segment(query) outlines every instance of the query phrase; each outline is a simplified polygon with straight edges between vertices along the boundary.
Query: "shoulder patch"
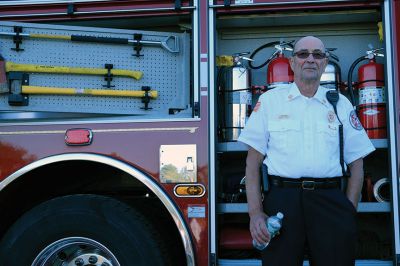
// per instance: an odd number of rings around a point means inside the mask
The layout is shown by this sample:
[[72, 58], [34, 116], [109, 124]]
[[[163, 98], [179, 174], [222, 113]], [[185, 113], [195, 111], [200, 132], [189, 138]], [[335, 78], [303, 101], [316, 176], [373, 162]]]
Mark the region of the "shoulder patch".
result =
[[359, 120], [355, 111], [353, 109], [350, 113], [349, 117], [349, 121], [352, 127], [357, 130], [362, 130], [363, 128], [360, 121]]

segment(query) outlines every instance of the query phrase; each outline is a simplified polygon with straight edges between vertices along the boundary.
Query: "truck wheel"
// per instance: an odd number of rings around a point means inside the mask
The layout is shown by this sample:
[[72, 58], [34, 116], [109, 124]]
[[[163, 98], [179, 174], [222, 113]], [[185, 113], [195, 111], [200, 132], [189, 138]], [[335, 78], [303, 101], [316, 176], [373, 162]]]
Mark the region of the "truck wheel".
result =
[[8, 231], [0, 243], [0, 266], [59, 266], [63, 265], [84, 266], [113, 266], [148, 265], [167, 265], [166, 249], [160, 241], [158, 233], [142, 215], [124, 203], [108, 197], [92, 195], [72, 195], [54, 199], [43, 203], [23, 215]]

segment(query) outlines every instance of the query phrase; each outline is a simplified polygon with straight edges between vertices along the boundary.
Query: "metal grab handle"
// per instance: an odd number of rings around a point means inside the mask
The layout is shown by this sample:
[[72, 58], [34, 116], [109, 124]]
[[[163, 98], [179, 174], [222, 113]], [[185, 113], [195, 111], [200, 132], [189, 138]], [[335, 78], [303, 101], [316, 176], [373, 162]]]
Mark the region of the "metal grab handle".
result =
[[[140, 44], [149, 45], [162, 45], [160, 46], [172, 53], [178, 53], [179, 51], [179, 40], [177, 36], [174, 36], [172, 35], [167, 37], [162, 41], [156, 41], [140, 40], [139, 42]], [[128, 40], [128, 43], [133, 44], [137, 42], [136, 40]], [[172, 42], [172, 44], [170, 47], [169, 42], [173, 41]]]
[[[136, 44], [138, 43], [144, 45], [159, 45], [163, 48], [172, 53], [179, 53], [179, 41], [178, 37], [173, 35], [167, 36], [164, 40], [160, 41], [136, 40], [123, 38], [113, 37], [100, 37], [96, 36], [74, 35], [64, 35], [42, 34], [34, 34], [20, 33], [19, 35], [23, 37], [37, 38], [42, 39], [57, 39], [73, 41], [78, 42], [93, 42], [98, 43], [121, 44]], [[0, 36], [16, 36], [16, 33], [10, 32], [0, 32]], [[173, 43], [170, 45], [171, 41]]]

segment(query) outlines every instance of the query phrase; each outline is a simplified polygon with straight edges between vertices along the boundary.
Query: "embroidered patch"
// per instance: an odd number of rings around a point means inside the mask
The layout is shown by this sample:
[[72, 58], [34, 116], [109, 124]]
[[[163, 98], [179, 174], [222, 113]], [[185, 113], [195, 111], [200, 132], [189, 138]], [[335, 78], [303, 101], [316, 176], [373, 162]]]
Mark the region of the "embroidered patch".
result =
[[362, 130], [363, 127], [362, 127], [361, 123], [358, 118], [354, 110], [353, 109], [350, 113], [349, 118], [350, 123], [353, 128], [357, 130]]
[[334, 112], [333, 111], [329, 111], [328, 114], [328, 121], [331, 123], [335, 121], [336, 116]]
[[257, 102], [253, 110], [255, 112], [257, 112], [261, 105], [261, 102]]

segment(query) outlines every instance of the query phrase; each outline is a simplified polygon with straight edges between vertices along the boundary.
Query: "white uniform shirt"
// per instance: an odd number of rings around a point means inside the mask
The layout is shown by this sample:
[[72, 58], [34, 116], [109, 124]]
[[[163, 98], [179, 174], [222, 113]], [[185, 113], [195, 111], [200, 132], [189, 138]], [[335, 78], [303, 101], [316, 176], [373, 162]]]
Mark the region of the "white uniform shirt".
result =
[[[333, 106], [326, 100], [326, 88], [320, 86], [313, 98], [308, 98], [302, 95], [295, 83], [280, 86], [261, 95], [238, 140], [252, 147], [266, 157], [264, 161], [268, 168], [268, 174], [291, 178], [310, 177], [334, 177], [343, 175], [340, 163], [339, 132], [339, 122], [334, 112]], [[355, 114], [353, 107], [345, 96], [341, 95], [336, 107], [343, 126], [344, 152], [344, 162], [348, 164], [371, 153], [375, 149]]]

